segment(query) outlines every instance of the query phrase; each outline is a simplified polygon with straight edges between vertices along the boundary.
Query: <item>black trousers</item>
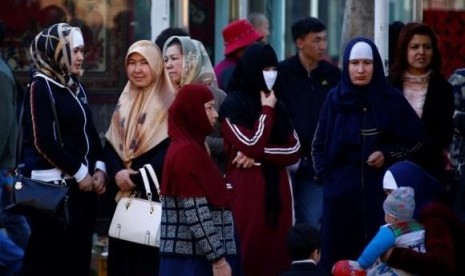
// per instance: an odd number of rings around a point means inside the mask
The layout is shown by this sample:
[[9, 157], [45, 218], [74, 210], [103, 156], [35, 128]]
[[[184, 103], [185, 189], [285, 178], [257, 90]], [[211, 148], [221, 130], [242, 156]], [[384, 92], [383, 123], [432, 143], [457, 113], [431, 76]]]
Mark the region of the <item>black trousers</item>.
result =
[[92, 250], [92, 238], [94, 231], [97, 209], [97, 195], [93, 192], [84, 192], [79, 190], [76, 182], [67, 182], [71, 187], [69, 199], [70, 225], [65, 228], [62, 223], [52, 218], [44, 216], [36, 216], [28, 218], [31, 226], [31, 235], [28, 246], [26, 250], [21, 275], [46, 276], [64, 275], [71, 276], [89, 276]]

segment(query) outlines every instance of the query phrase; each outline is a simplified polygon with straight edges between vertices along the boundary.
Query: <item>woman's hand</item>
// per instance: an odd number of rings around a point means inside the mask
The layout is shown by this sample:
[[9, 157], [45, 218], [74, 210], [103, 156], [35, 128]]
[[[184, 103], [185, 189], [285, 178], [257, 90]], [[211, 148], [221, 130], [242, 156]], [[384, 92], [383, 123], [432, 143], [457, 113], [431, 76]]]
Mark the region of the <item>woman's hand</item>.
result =
[[224, 257], [217, 261], [212, 264], [213, 275], [216, 276], [231, 276], [232, 274], [232, 270], [229, 264]]
[[86, 192], [91, 192], [93, 188], [92, 183], [92, 177], [88, 174], [87, 173], [83, 180], [82, 179], [79, 183], [78, 181], [79, 189]]
[[239, 151], [238, 151], [236, 155], [236, 156], [232, 162], [233, 165], [236, 165], [237, 168], [249, 168], [253, 166], [255, 162], [253, 158], [248, 157]]
[[130, 178], [130, 175], [135, 174], [139, 173], [138, 172], [131, 169], [124, 169], [115, 174], [115, 181], [120, 190], [125, 191], [130, 191], [135, 188], [136, 185], [134, 184]]
[[389, 248], [386, 252], [381, 255], [380, 259], [383, 263], [387, 263], [387, 261], [388, 261], [391, 254], [393, 250], [393, 247]]
[[273, 90], [271, 90], [268, 94], [262, 91], [260, 91], [261, 96], [261, 100], [262, 106], [269, 106], [272, 108], [274, 108], [277, 101]]
[[104, 172], [99, 170], [96, 170], [92, 177], [93, 181], [93, 183], [92, 183], [94, 191], [99, 195], [104, 193], [106, 189], [106, 176]]
[[377, 168], [381, 168], [384, 164], [384, 156], [382, 152], [380, 151], [375, 151], [368, 157], [367, 164], [370, 166]]

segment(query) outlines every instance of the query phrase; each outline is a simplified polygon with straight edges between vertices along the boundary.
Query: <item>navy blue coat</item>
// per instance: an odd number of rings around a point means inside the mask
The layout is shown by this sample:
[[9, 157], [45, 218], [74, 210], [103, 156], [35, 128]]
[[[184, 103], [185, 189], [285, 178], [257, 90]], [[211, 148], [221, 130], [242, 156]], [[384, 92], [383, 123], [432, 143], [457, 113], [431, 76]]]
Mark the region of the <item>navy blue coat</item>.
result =
[[[321, 235], [322, 243], [322, 256], [320, 264], [329, 271], [336, 260], [344, 259], [356, 259], [368, 242], [384, 222], [382, 204], [385, 197], [382, 185], [382, 178], [387, 167], [394, 162], [405, 159], [419, 148], [423, 140], [423, 125], [414, 111], [400, 92], [388, 84], [385, 78], [380, 56], [374, 43], [362, 37], [351, 40], [345, 52], [341, 81], [329, 94], [322, 108], [312, 147], [312, 152], [316, 175], [324, 186], [324, 200]], [[372, 47], [374, 69], [371, 82], [365, 86], [357, 86], [352, 83], [348, 72], [350, 51], [355, 43], [360, 41], [368, 43]], [[376, 168], [367, 164], [368, 157], [375, 151], [382, 151], [385, 160], [382, 168]]]

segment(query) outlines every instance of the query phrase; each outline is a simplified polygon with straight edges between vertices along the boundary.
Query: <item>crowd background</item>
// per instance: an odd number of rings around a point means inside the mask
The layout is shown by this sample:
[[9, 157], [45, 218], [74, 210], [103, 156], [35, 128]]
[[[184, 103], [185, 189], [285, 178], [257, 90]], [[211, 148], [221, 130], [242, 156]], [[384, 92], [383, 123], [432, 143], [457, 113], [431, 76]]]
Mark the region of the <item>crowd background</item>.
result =
[[[315, 163], [316, 172], [310, 172], [310, 177], [316, 186], [325, 187], [320, 196], [323, 202], [323, 209], [321, 214], [313, 214], [312, 221], [307, 218], [300, 218], [303, 223], [307, 223], [320, 230], [322, 234], [322, 267], [329, 271], [333, 263], [339, 258], [356, 258], [353, 253], [347, 252], [331, 260], [325, 256], [328, 245], [332, 238], [326, 231], [331, 223], [325, 225], [324, 222], [329, 222], [327, 210], [331, 210], [331, 199], [327, 186], [328, 176], [336, 175], [346, 169], [336, 169], [328, 164], [335, 160], [344, 164], [344, 160], [349, 160], [356, 155], [348, 154], [344, 151], [338, 152], [344, 146], [349, 145], [348, 152], [355, 153], [360, 145], [356, 143], [352, 145], [353, 141], [349, 136], [344, 139], [340, 140], [341, 134], [335, 138], [327, 137], [320, 139], [320, 144], [313, 142], [318, 135], [314, 136], [316, 125], [310, 126], [297, 126], [298, 116], [302, 116], [301, 106], [292, 104], [296, 97], [287, 97], [286, 89], [292, 90], [288, 84], [294, 74], [290, 73], [290, 68], [299, 68], [302, 72], [306, 72], [309, 80], [321, 76], [321, 81], [316, 83], [326, 87], [316, 87], [310, 81], [308, 85], [310, 92], [326, 93], [334, 87], [333, 94], [342, 95], [342, 99], [335, 98], [337, 103], [343, 105], [349, 104], [349, 110], [360, 106], [364, 107], [368, 100], [369, 109], [374, 115], [367, 124], [383, 129], [382, 133], [389, 133], [378, 141], [374, 138], [371, 142], [373, 151], [379, 148], [383, 155], [381, 160], [378, 154], [374, 157], [364, 150], [366, 145], [362, 145], [362, 157], [367, 157], [368, 165], [380, 169], [372, 180], [375, 184], [370, 188], [379, 187], [374, 193], [382, 195], [381, 178], [388, 167], [398, 160], [409, 159], [419, 164], [427, 172], [437, 179], [446, 188], [445, 204], [450, 208], [463, 220], [463, 209], [464, 199], [459, 195], [463, 195], [463, 176], [461, 164], [464, 154], [461, 145], [461, 130], [463, 123], [460, 116], [461, 108], [462, 84], [460, 80], [461, 72], [459, 66], [447, 82], [452, 69], [443, 67], [443, 54], [440, 47], [442, 40], [430, 25], [420, 23], [406, 22], [399, 33], [397, 39], [395, 56], [391, 57], [393, 63], [389, 70], [389, 84], [385, 83], [382, 61], [378, 58], [378, 51], [371, 40], [366, 41], [371, 47], [372, 55], [359, 56], [358, 59], [366, 59], [373, 62], [374, 71], [370, 77], [374, 80], [367, 85], [368, 89], [360, 89], [349, 76], [351, 60], [351, 48], [347, 48], [341, 61], [342, 66], [339, 65], [327, 55], [329, 50], [328, 33], [325, 24], [312, 16], [294, 21], [292, 25], [293, 41], [297, 49], [295, 55], [280, 59], [271, 45], [266, 45], [267, 31], [261, 32], [261, 27], [252, 27], [252, 23], [245, 19], [232, 22], [223, 29], [223, 36], [225, 48], [224, 54], [227, 60], [234, 52], [234, 62], [229, 70], [227, 78], [221, 77], [223, 87], [218, 88], [216, 80], [221, 78], [212, 72], [213, 65], [208, 57], [208, 48], [203, 45], [201, 40], [195, 40], [185, 35], [193, 37], [196, 33], [187, 33], [177, 38], [180, 42], [181, 59], [183, 63], [180, 81], [176, 81], [168, 72], [167, 51], [173, 39], [167, 39], [162, 48], [157, 48], [152, 41], [146, 40], [164, 60], [159, 57], [157, 66], [164, 72], [166, 81], [170, 77], [173, 85], [181, 88], [189, 83], [201, 83], [209, 85], [211, 91], [221, 89], [228, 105], [217, 105], [216, 109], [221, 113], [219, 117], [225, 141], [226, 164], [219, 166], [220, 170], [225, 173], [226, 179], [234, 184], [243, 181], [249, 175], [244, 171], [252, 172], [254, 168], [262, 167], [261, 173], [252, 177], [263, 178], [264, 185], [257, 194], [264, 193], [257, 202], [262, 205], [258, 210], [262, 210], [265, 228], [260, 233], [266, 233], [269, 229], [273, 235], [279, 235], [280, 246], [284, 246], [286, 234], [294, 222], [291, 210], [291, 224], [287, 222], [289, 204], [298, 202], [295, 198], [301, 192], [292, 194], [286, 191], [290, 186], [291, 180], [294, 185], [302, 174], [308, 173], [313, 166], [309, 166], [302, 161], [306, 159], [316, 160], [313, 154], [318, 145], [325, 147], [331, 144], [331, 149], [320, 152], [318, 163]], [[41, 154], [45, 154], [45, 160], [38, 162], [33, 159], [31, 164], [39, 165], [42, 170], [44, 166], [52, 165], [67, 172], [70, 176], [75, 178], [80, 190], [85, 191], [95, 190], [98, 194], [102, 194], [105, 190], [100, 186], [106, 181], [101, 172], [107, 173], [110, 181], [116, 180], [119, 187], [126, 185], [128, 190], [138, 182], [137, 176], [128, 177], [136, 173], [131, 170], [119, 185], [118, 178], [114, 171], [110, 174], [100, 163], [101, 149], [96, 148], [96, 134], [94, 127], [90, 125], [89, 133], [92, 138], [91, 164], [85, 159], [77, 171], [74, 164], [61, 164], [56, 154], [52, 151], [53, 158], [47, 157], [47, 149], [41, 148], [40, 144], [33, 145], [29, 153], [34, 152], [34, 145]], [[417, 119], [420, 118], [422, 122], [412, 123], [424, 128], [425, 136], [417, 137], [408, 134], [415, 128], [407, 128], [403, 131], [394, 127], [390, 120], [397, 121], [390, 116], [384, 118], [380, 117], [377, 109], [380, 107], [379, 100], [369, 97], [360, 99], [357, 90], [361, 93], [370, 93], [373, 89], [369, 88], [374, 85], [392, 85], [401, 91], [406, 100], [411, 106], [409, 110], [416, 112]], [[36, 59], [34, 68], [25, 75], [17, 74], [24, 80], [30, 79], [31, 74], [36, 78], [38, 73], [42, 73], [51, 78], [58, 81], [58, 88], [63, 88], [60, 84], [69, 87], [70, 91], [77, 91], [76, 96], [81, 92], [85, 94], [79, 97], [83, 102], [86, 116], [93, 122], [103, 123], [99, 120], [94, 120], [87, 105], [86, 93], [80, 81], [86, 79], [86, 72], [80, 68], [73, 72], [70, 68], [75, 65], [64, 63], [60, 60], [50, 61], [51, 57], [47, 57], [47, 62], [43, 62], [37, 58], [41, 50], [32, 47], [31, 53]], [[97, 73], [108, 73], [100, 67], [99, 54], [106, 51], [98, 48], [99, 37], [86, 36], [86, 25], [75, 18], [68, 20], [66, 15], [62, 14], [55, 18], [59, 22], [69, 21], [72, 26], [78, 26], [82, 37], [90, 53], [77, 62], [79, 67], [87, 61], [93, 66], [89, 67], [89, 79], [95, 78]], [[99, 211], [99, 217], [103, 220], [95, 224], [94, 230], [98, 236], [105, 237], [108, 222], [111, 217], [112, 209], [110, 202], [114, 196], [112, 192], [108, 192], [99, 197], [99, 206], [95, 205], [91, 213], [93, 217]], [[234, 219], [238, 224], [234, 231], [238, 231], [236, 241], [239, 246], [239, 255], [242, 246], [247, 247], [243, 242], [247, 240], [258, 242], [256, 247], [261, 248], [267, 244], [253, 235], [251, 239], [247, 239], [247, 227], [242, 226], [240, 213], [247, 213], [248, 210], [242, 211], [234, 207], [234, 198], [241, 198], [239, 188], [237, 193], [233, 195], [232, 206], [219, 204], [224, 208], [232, 208]], [[126, 137], [113, 141], [113, 149], [120, 150], [121, 163], [123, 167], [129, 168], [136, 155], [130, 154], [134, 142], [144, 135], [136, 133], [135, 138]], [[214, 79], [188, 72], [190, 68], [191, 53], [195, 56], [202, 55], [206, 57], [200, 69], [212, 75]], [[252, 263], [246, 264], [250, 259], [243, 260], [241, 269], [246, 272], [252, 267], [258, 271], [263, 271], [270, 264], [264, 264], [260, 269], [260, 258], [280, 259], [288, 253], [281, 250], [282, 256], [269, 256], [265, 254]], [[43, 36], [57, 36], [64, 41], [70, 41], [72, 53], [76, 40], [72, 38], [67, 38], [59, 32], [51, 33], [51, 26], [62, 26], [60, 25], [46, 25], [51, 22], [41, 22], [44, 26], [38, 24], [37, 31], [45, 32]], [[399, 145], [399, 141], [405, 142], [409, 139], [411, 144], [405, 146], [397, 152], [390, 147], [383, 148], [380, 144], [385, 143], [391, 139]], [[360, 251], [358, 247], [363, 247], [368, 242], [371, 235], [375, 231], [370, 227], [356, 247], [350, 247], [354, 251]], [[320, 105], [314, 107], [315, 113], [312, 120], [326, 121], [325, 116], [320, 116], [319, 111], [320, 106], [329, 104], [321, 101]], [[354, 171], [362, 170], [362, 181], [363, 186], [367, 171], [365, 165], [353, 167]], [[265, 126], [256, 130], [264, 131], [263, 141], [260, 135], [254, 136], [254, 126], [260, 126], [261, 122]], [[191, 52], [192, 45], [186, 48], [184, 40], [192, 42], [197, 51]], [[285, 231], [276, 227], [284, 217]], [[6, 176], [10, 176], [8, 170], [14, 168], [14, 163], [6, 165]], [[423, 146], [417, 151], [414, 141], [419, 140]], [[319, 72], [327, 63], [332, 69]], [[130, 70], [123, 68], [122, 72], [126, 71], [128, 79], [131, 80]], [[249, 72], [253, 66], [243, 66], [249, 62], [258, 67]], [[10, 64], [6, 67], [20, 68], [18, 63]], [[269, 47], [272, 51], [254, 49], [259, 47]], [[191, 74], [195, 77], [186, 82], [182, 81]], [[100, 34], [96, 24], [91, 32]], [[209, 155], [211, 145], [207, 142], [205, 146]], [[270, 121], [260, 121], [263, 116], [273, 119]], [[296, 173], [291, 179], [286, 176], [288, 172]], [[254, 137], [260, 140], [243, 141], [244, 137], [248, 139]], [[279, 267], [279, 271], [272, 271], [276, 273], [285, 270], [285, 265]], [[38, 229], [38, 223], [29, 222], [34, 228]], [[121, 81], [109, 78], [113, 85]], [[284, 151], [289, 151], [289, 157], [283, 158]], [[315, 24], [322, 24], [322, 28], [314, 28]], [[336, 81], [329, 83], [328, 79], [335, 77]], [[283, 218], [277, 218], [275, 214], [284, 214]], [[242, 112], [238, 114], [234, 109], [239, 107]], [[289, 207], [297, 209], [303, 206], [296, 205]], [[447, 89], [439, 94], [439, 87]], [[170, 93], [176, 94], [176, 88], [172, 88]], [[119, 112], [120, 107], [116, 106], [115, 115]], [[127, 145], [128, 149], [121, 148], [122, 143]], [[217, 133], [216, 138], [222, 139], [221, 134]], [[33, 124], [45, 123], [32, 120]], [[255, 220], [256, 225], [251, 227], [259, 226], [259, 220]], [[259, 91], [266, 91], [265, 95], [260, 95]], [[74, 152], [77, 158], [85, 158]], [[275, 158], [273, 154], [281, 155], [281, 158]], [[86, 235], [86, 241], [90, 241], [90, 235]], [[247, 96], [237, 97], [240, 92]], [[234, 48], [228, 47], [232, 43], [236, 44]], [[165, 62], [166, 69], [159, 66]], [[273, 21], [268, 21], [268, 26], [273, 25]], [[305, 73], [300, 81], [305, 82]], [[371, 217], [363, 212], [362, 217]], [[32, 252], [30, 248], [26, 248], [26, 257], [28, 251]], [[412, 50], [412, 44], [419, 50]], [[364, 124], [361, 130], [364, 134], [364, 127], [368, 126]], [[235, 133], [243, 127], [242, 133]], [[426, 249], [428, 252], [428, 240], [426, 240]], [[58, 246], [60, 242], [58, 238], [55, 242]], [[26, 259], [31, 265], [31, 257]], [[339, 82], [340, 70], [342, 70], [341, 79]], [[146, 86], [136, 85], [137, 89]], [[256, 199], [243, 199], [249, 202]], [[118, 129], [114, 130], [110, 127], [113, 132], [118, 133]], [[439, 133], [447, 133], [447, 135], [436, 135]], [[128, 68], [127, 61], [122, 63]], [[321, 100], [329, 101], [325, 96]], [[109, 136], [108, 131], [106, 139], [110, 141]], [[106, 161], [115, 161], [114, 157]], [[242, 36], [243, 32], [251, 35]], [[142, 60], [135, 60], [138, 65]], [[63, 71], [64, 75], [54, 70]], [[34, 154], [27, 157], [34, 159]], [[278, 261], [271, 264], [278, 266]], [[97, 23], [98, 15], [94, 14]], [[263, 59], [255, 62], [255, 58]], [[158, 73], [150, 73], [158, 77]], [[163, 121], [161, 118], [155, 125]], [[276, 202], [277, 196], [282, 198]], [[213, 265], [213, 273], [215, 273], [215, 265]], [[147, 148], [150, 152], [151, 143]], [[278, 78], [273, 72], [278, 72]], [[135, 91], [136, 96], [141, 91]], [[92, 98], [98, 102], [98, 97]], [[349, 115], [346, 120], [352, 120]], [[194, 198], [199, 195], [194, 192]], [[95, 200], [94, 193], [91, 201]], [[318, 217], [323, 216], [322, 222]], [[134, 36], [134, 40], [141, 41]], [[128, 52], [127, 59], [132, 52]], [[423, 130], [416, 133], [423, 134]], [[288, 74], [287, 79], [282, 77]], [[141, 119], [132, 119], [136, 122]], [[108, 189], [113, 192], [117, 189]], [[33, 119], [41, 116], [35, 115]], [[4, 185], [8, 186], [6, 179]], [[48, 137], [38, 136], [43, 139]], [[279, 180], [278, 186], [275, 179]], [[350, 42], [348, 46], [354, 46]], [[8, 47], [11, 51], [11, 43]], [[52, 63], [52, 71], [49, 64]], [[146, 103], [142, 99], [141, 104]], [[140, 81], [137, 77], [135, 82]], [[32, 243], [28, 246], [33, 248]], [[41, 42], [38, 38], [34, 40]], [[34, 111], [33, 107], [29, 112]], [[39, 135], [37, 132], [32, 135]], [[449, 148], [452, 142], [453, 147]], [[333, 169], [332, 173], [328, 168]], [[70, 131], [67, 135], [72, 135]], [[90, 185], [91, 181], [95, 185]], [[98, 187], [94, 187], [97, 182]], [[451, 232], [456, 231], [451, 228]], [[55, 12], [60, 10], [51, 10]], [[79, 140], [77, 136], [73, 137]], [[431, 162], [425, 163], [426, 160]], [[239, 168], [238, 172], [234, 171]], [[296, 187], [292, 188], [297, 191]]]

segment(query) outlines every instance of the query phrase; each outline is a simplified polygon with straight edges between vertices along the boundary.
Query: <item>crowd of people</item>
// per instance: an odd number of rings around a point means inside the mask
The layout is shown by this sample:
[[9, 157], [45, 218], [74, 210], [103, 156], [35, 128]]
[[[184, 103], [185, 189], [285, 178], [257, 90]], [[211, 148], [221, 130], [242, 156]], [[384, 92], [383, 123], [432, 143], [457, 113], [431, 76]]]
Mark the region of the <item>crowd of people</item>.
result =
[[[167, 28], [154, 41], [136, 40], [126, 52], [124, 66], [128, 80], [119, 97], [103, 140], [98, 137], [84, 87], [81, 83], [85, 42], [80, 29], [65, 23], [52, 24], [37, 34], [30, 47], [32, 63], [31, 77], [24, 99], [24, 116], [19, 123], [16, 119], [18, 85], [8, 65], [0, 60], [1, 98], [0, 120], [4, 129], [0, 137], [0, 221], [7, 231], [0, 233], [0, 275], [89, 275], [94, 230], [101, 195], [110, 195], [113, 210], [121, 197], [136, 196], [145, 197], [142, 171], [151, 166], [161, 186], [160, 193], [153, 193], [151, 199], [162, 203], [160, 247], [134, 243], [113, 237], [108, 238], [108, 276], [129, 275], [288, 275], [463, 275], [465, 268], [460, 258], [465, 256], [465, 143], [465, 104], [465, 72], [458, 69], [449, 80], [443, 75], [438, 39], [430, 25], [414, 22], [402, 24], [395, 41], [392, 62], [387, 76], [377, 47], [371, 39], [361, 36], [352, 38], [344, 48], [340, 67], [327, 60], [327, 32], [325, 24], [317, 18], [307, 17], [295, 21], [290, 30], [297, 50], [295, 55], [280, 61], [271, 45], [267, 43], [270, 22], [261, 14], [251, 14], [249, 18], [232, 22], [223, 29], [224, 59], [213, 65], [202, 42], [193, 38], [183, 29]], [[31, 178], [49, 182], [65, 181], [69, 186], [70, 224], [66, 226], [50, 217], [38, 215], [23, 217], [5, 212], [14, 169], [22, 162], [21, 172]], [[0, 46], [5, 31], [0, 24]], [[453, 182], [449, 177], [451, 167], [455, 173]], [[158, 190], [152, 180], [151, 191]]]

